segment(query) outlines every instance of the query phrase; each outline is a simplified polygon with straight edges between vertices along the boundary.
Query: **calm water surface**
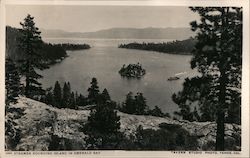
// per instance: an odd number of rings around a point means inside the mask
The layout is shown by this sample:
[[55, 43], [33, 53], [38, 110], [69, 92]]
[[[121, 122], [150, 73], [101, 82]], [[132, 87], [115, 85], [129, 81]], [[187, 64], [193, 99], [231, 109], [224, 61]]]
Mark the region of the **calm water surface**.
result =
[[[70, 56], [60, 63], [54, 65], [49, 69], [40, 72], [44, 77], [41, 81], [44, 87], [47, 88], [54, 85], [57, 80], [63, 85], [63, 82], [70, 81], [72, 90], [77, 91], [85, 95], [87, 94], [87, 90], [90, 85], [91, 78], [96, 77], [101, 91], [105, 88], [107, 88], [113, 100], [120, 102], [124, 101], [126, 94], [131, 90], [133, 93], [142, 92], [146, 98], [148, 104], [151, 108], [157, 105], [165, 112], [172, 113], [179, 108], [171, 99], [172, 94], [182, 89], [182, 85], [184, 78], [195, 74], [196, 72], [190, 68], [190, 63], [191, 56], [187, 55], [178, 55], [166, 54], [150, 51], [126, 49], [117, 48], [118, 44], [123, 43], [127, 43], [136, 41], [139, 42], [155, 42], [170, 41], [168, 40], [142, 40], [135, 39], [131, 40], [89, 39], [45, 39], [45, 41], [53, 43], [63, 43], [67, 42], [72, 43], [88, 43], [93, 47], [89, 50], [69, 51], [66, 53]], [[123, 64], [135, 63], [140, 62], [146, 70], [146, 75], [139, 80], [122, 78], [118, 72]], [[171, 81], [167, 81], [168, 78], [182, 72], [181, 80]]]

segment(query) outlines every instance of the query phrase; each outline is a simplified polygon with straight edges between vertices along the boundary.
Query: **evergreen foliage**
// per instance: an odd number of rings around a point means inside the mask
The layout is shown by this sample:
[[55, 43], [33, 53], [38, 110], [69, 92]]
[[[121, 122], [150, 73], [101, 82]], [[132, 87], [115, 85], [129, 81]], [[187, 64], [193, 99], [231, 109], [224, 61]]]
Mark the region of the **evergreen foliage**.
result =
[[137, 95], [135, 97], [135, 113], [141, 115], [145, 114], [148, 109], [147, 109], [148, 107], [146, 103], [146, 99], [143, 95], [142, 93], [137, 93]]
[[174, 100], [184, 112], [185, 115], [189, 115], [190, 111], [190, 106], [194, 106], [194, 103], [198, 104], [201, 115], [201, 120], [206, 121], [211, 121], [216, 120], [217, 124], [216, 143], [216, 150], [224, 150], [225, 144], [224, 140], [225, 132], [224, 122], [227, 122], [240, 124], [241, 94], [241, 83], [242, 61], [242, 8], [232, 7], [192, 7], [191, 10], [198, 13], [202, 19], [199, 23], [195, 21], [191, 23], [192, 30], [198, 32], [196, 37], [197, 41], [193, 53], [194, 55], [191, 62], [191, 68], [197, 68], [201, 75], [185, 80], [184, 86], [183, 90], [176, 95], [173, 96]]
[[88, 93], [88, 100], [89, 104], [96, 104], [99, 96], [99, 90], [98, 83], [96, 78], [92, 78], [92, 80], [90, 84], [92, 85], [90, 86], [92, 87], [88, 88], [89, 95]]
[[132, 92], [129, 92], [126, 96], [125, 102], [123, 102], [121, 107], [119, 107], [119, 110], [122, 112], [130, 114], [141, 115], [148, 115], [160, 117], [169, 117], [171, 116], [167, 113], [163, 113], [159, 107], [157, 106], [154, 107], [154, 109], [149, 109], [149, 107], [146, 102], [146, 98], [142, 95], [144, 94], [138, 92], [135, 96], [134, 96]]
[[69, 82], [65, 82], [63, 88], [61, 88], [60, 82], [56, 81], [55, 84], [53, 91], [52, 92], [52, 88], [49, 88], [47, 89], [43, 98], [41, 101], [47, 104], [50, 104], [58, 108], [63, 108], [78, 109], [79, 106], [86, 106], [87, 104], [87, 98], [86, 98], [81, 94], [79, 94], [76, 92], [71, 91], [70, 84]]
[[24, 111], [20, 108], [11, 108], [9, 104], [13, 104], [17, 103], [17, 98], [21, 93], [20, 75], [16, 66], [16, 65], [11, 59], [7, 58], [5, 62], [5, 92], [6, 96], [5, 97], [5, 140], [6, 144], [5, 145], [6, 149], [9, 149], [14, 150], [18, 143], [19, 143], [21, 136], [20, 137], [21, 132], [17, 125], [17, 123], [13, 121], [14, 119], [22, 117]]
[[106, 88], [105, 88], [102, 93], [102, 95], [106, 102], [107, 101], [109, 100], [110, 102], [111, 98]]
[[180, 127], [174, 127], [174, 131], [172, 128], [166, 128], [164, 127], [157, 130], [149, 129], [143, 129], [141, 125], [137, 128], [135, 140], [136, 148], [136, 149], [141, 150], [197, 150], [197, 146], [198, 142], [197, 143], [197, 138], [190, 135], [189, 132], [184, 129]]
[[92, 109], [89, 118], [88, 116], [88, 121], [86, 125], [85, 126], [85, 131], [88, 135], [87, 139], [86, 137], [86, 142], [89, 146], [86, 148], [91, 149], [112, 149], [117, 148], [119, 144], [119, 139], [123, 138], [122, 133], [119, 132], [120, 126], [120, 118], [117, 114], [117, 113], [114, 109], [113, 105], [108, 101], [105, 103], [96, 105], [95, 109]]
[[137, 42], [126, 44], [121, 44], [118, 46], [119, 48], [136, 49], [142, 50], [155, 51], [163, 53], [180, 54], [190, 54], [194, 47], [196, 42], [198, 42], [193, 38], [188, 38], [190, 39], [180, 41], [178, 40], [170, 42], [164, 43], [166, 42], [160, 43], [137, 43]]
[[139, 79], [146, 74], [146, 70], [142, 68], [141, 64], [137, 63], [138, 64], [130, 64], [126, 66], [124, 63], [123, 67], [119, 70], [119, 74], [123, 77], [132, 78], [137, 78]]
[[45, 90], [45, 95], [42, 99], [41, 102], [43, 102], [47, 104], [53, 104], [54, 102], [54, 92], [52, 91], [52, 87], [48, 88]]
[[22, 27], [22, 35], [19, 40], [20, 40], [20, 44], [19, 47], [24, 51], [25, 55], [24, 59], [20, 60], [21, 66], [20, 65], [21, 70], [21, 74], [25, 77], [25, 94], [27, 97], [31, 97], [38, 96], [44, 93], [44, 91], [41, 86], [41, 82], [40, 84], [37, 80], [43, 77], [37, 73], [35, 69], [37, 69], [42, 70], [46, 68], [46, 65], [41, 63], [41, 56], [38, 52], [38, 48], [39, 50], [42, 42], [39, 29], [35, 26], [34, 19], [35, 18], [28, 14], [23, 23], [19, 23]]
[[163, 113], [159, 107], [157, 106], [155, 106], [154, 109], [148, 111], [147, 114], [150, 115], [160, 117], [168, 116], [169, 118], [169, 115]]
[[112, 107], [117, 108], [117, 105], [115, 101], [112, 101], [112, 100], [107, 89], [105, 87], [103, 91], [101, 92], [103, 93], [98, 94], [97, 101], [96, 99], [97, 104], [103, 104], [107, 102], [109, 102], [110, 106], [114, 106]]
[[73, 150], [75, 142], [74, 142], [70, 139], [62, 137], [60, 137], [54, 134], [51, 134], [51, 138], [49, 142], [48, 150], [50, 151], [54, 151], [63, 150], [61, 151], [69, 150]]
[[9, 105], [11, 103], [15, 103], [17, 102], [17, 98], [21, 93], [20, 75], [17, 68], [15, 64], [11, 59], [7, 58], [6, 60], [5, 69], [5, 81], [6, 97], [5, 101], [6, 105]]
[[76, 98], [76, 105], [80, 106], [84, 106], [87, 105], [87, 98], [81, 94], [80, 93], [79, 97], [77, 93]]
[[74, 109], [78, 109], [78, 107], [76, 103], [75, 93], [73, 92], [71, 92], [70, 101], [70, 108]]
[[67, 57], [67, 53], [66, 52], [63, 48], [59, 46], [54, 44], [50, 44], [50, 43], [48, 44], [43, 42], [40, 47], [41, 49], [40, 48], [39, 53], [41, 56], [42, 60], [41, 62], [48, 65], [56, 63], [64, 58]]
[[126, 95], [126, 99], [125, 102], [124, 102], [122, 107], [121, 110], [123, 112], [131, 114], [135, 113], [135, 103], [134, 99], [133, 94], [134, 93], [130, 92]]
[[86, 49], [90, 49], [90, 46], [87, 44], [73, 44], [67, 43], [63, 43], [61, 44], [54, 44], [53, 46], [59, 47], [64, 49], [65, 50], [79, 50]]
[[[8, 26], [6, 26], [6, 55], [11, 59], [14, 61], [17, 61], [25, 59], [26, 55], [25, 51], [24, 49], [20, 49], [21, 41], [20, 39], [24, 36], [24, 32], [23, 29], [19, 29]], [[53, 64], [57, 62], [57, 60], [61, 60], [63, 58], [67, 56], [67, 54], [65, 50], [59, 45], [51, 44], [50, 43], [48, 44], [44, 42], [41, 42], [39, 45], [40, 49], [37, 49], [36, 51], [41, 57], [41, 62], [48, 65]]]
[[[51, 102], [53, 102], [53, 105], [59, 108], [62, 106], [62, 90], [59, 82], [57, 81], [56, 81], [53, 91], [53, 99], [51, 99]], [[50, 92], [48, 96], [49, 98], [50, 96]]]
[[66, 83], [65, 81], [63, 88], [63, 95], [62, 93], [63, 98], [62, 96], [63, 101], [62, 106], [65, 108], [70, 108], [71, 102], [70, 98], [71, 100], [71, 90], [70, 83], [68, 82]]
[[195, 106], [193, 113], [193, 117], [194, 121], [200, 121], [200, 116], [198, 112], [196, 107]]
[[109, 133], [117, 133], [120, 127], [120, 123], [119, 122], [120, 118], [121, 117], [117, 116], [117, 113], [107, 101], [105, 104], [98, 104], [95, 109], [92, 110], [90, 115], [88, 119], [89, 126], [94, 130], [98, 132], [106, 134]]
[[56, 135], [52, 134], [51, 137], [50, 144], [49, 142], [48, 150], [51, 151], [59, 150], [60, 142], [60, 138]]
[[146, 99], [143, 95], [142, 93], [138, 93], [134, 97], [132, 92], [129, 92], [126, 97], [126, 99], [121, 108], [121, 111], [129, 114], [135, 114], [140, 115], [147, 114], [148, 108], [147, 104], [146, 103]]
[[17, 146], [21, 139], [21, 131], [19, 127], [17, 126], [18, 124], [13, 120], [16, 119], [21, 118], [24, 114], [24, 110], [20, 108], [9, 108], [7, 105], [6, 109], [5, 118], [5, 145], [6, 149], [13, 150], [15, 150], [16, 146]]

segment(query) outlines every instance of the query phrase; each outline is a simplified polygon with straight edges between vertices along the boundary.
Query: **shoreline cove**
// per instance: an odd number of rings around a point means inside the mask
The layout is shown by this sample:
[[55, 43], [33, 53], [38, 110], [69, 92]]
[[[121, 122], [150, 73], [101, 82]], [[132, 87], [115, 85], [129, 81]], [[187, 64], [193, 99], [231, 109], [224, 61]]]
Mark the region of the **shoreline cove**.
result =
[[[72, 51], [67, 51], [68, 57], [61, 62], [52, 66], [48, 69], [38, 72], [45, 77], [39, 81], [41, 81], [45, 89], [54, 86], [55, 81], [59, 81], [61, 83], [70, 81], [72, 90], [86, 95], [91, 78], [96, 77], [98, 81], [100, 90], [107, 88], [113, 100], [120, 103], [124, 101], [127, 93], [131, 91], [135, 94], [138, 92], [144, 93], [143, 94], [147, 100], [147, 104], [152, 108], [155, 106], [159, 106], [163, 112], [167, 112], [171, 114], [179, 108], [171, 99], [172, 94], [182, 89], [182, 83], [186, 77], [192, 76], [197, 73], [190, 68], [189, 62], [192, 56], [188, 55], [167, 54], [152, 51], [122, 49], [117, 47], [119, 43], [123, 43], [125, 41], [119, 41], [102, 40], [104, 41], [88, 40], [92, 42], [89, 43], [85, 41], [76, 41], [75, 44], [84, 43], [90, 44], [92, 49]], [[123, 64], [137, 63], [140, 62], [147, 72], [140, 80], [128, 79], [123, 78], [117, 73]], [[180, 79], [170, 83], [167, 79], [181, 72], [188, 72], [182, 75]], [[56, 43], [71, 43], [75, 41], [63, 40], [47, 41], [47, 42]], [[61, 72], [59, 73], [53, 73], [55, 72]]]

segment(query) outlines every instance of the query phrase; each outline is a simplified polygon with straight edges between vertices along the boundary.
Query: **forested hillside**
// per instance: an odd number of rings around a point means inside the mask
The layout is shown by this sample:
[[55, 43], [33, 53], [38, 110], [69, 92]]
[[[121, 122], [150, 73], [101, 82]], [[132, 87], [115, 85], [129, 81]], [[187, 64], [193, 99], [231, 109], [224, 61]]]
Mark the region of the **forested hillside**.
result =
[[[22, 35], [22, 30], [8, 26], [6, 28], [6, 59], [7, 57], [15, 61], [19, 60], [24, 58], [24, 53], [22, 49], [20, 49], [20, 39]], [[48, 63], [52, 63], [67, 56], [67, 54], [65, 50], [61, 47], [58, 45], [46, 44], [48, 43], [42, 42], [39, 49], [38, 50], [39, 53], [43, 59], [43, 61]]]
[[137, 43], [137, 42], [126, 44], [121, 44], [117, 47], [121, 48], [134, 49], [144, 50], [155, 51], [164, 53], [179, 54], [191, 54], [191, 52], [194, 48], [196, 41], [194, 38], [190, 38], [185, 40], [180, 41], [178, 40], [170, 42], [164, 43], [166, 42], [160, 43]]

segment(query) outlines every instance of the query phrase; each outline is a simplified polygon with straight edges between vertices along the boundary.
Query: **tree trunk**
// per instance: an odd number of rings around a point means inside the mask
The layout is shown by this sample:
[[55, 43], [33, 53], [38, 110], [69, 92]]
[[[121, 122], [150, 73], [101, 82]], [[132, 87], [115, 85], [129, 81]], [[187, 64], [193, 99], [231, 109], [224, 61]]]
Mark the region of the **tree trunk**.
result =
[[217, 118], [216, 122], [217, 124], [216, 141], [216, 149], [217, 151], [221, 151], [225, 150], [224, 147], [224, 140], [225, 126], [224, 128], [225, 107], [226, 85], [226, 76], [223, 62], [222, 61], [220, 68], [221, 76], [219, 80], [220, 85], [219, 86], [219, 104], [217, 108]]
[[[225, 143], [224, 137], [225, 135], [225, 129], [224, 125], [225, 119], [226, 99], [226, 88], [227, 78], [226, 74], [227, 60], [227, 55], [225, 55], [229, 52], [224, 52], [224, 48], [228, 46], [222, 44], [221, 49], [221, 59], [219, 65], [218, 65], [220, 73], [219, 84], [219, 104], [217, 108], [217, 118], [216, 123], [217, 123], [216, 142], [216, 150], [219, 151], [224, 151], [225, 149], [224, 143]], [[229, 8], [227, 7], [223, 9], [221, 13], [222, 13], [221, 19], [222, 25], [221, 40], [222, 43], [226, 42], [227, 38], [227, 32], [228, 18]]]
[[218, 111], [217, 114], [217, 125], [216, 140], [216, 150], [219, 151], [223, 151], [225, 150], [224, 143], [224, 134], [225, 130], [224, 125], [224, 114], [225, 116], [223, 109], [222, 111]]
[[26, 76], [25, 83], [26, 81], [25, 85], [26, 83], [25, 88], [25, 95], [26, 97], [30, 97], [30, 76], [29, 78], [30, 72], [30, 64], [28, 60], [27, 65], [26, 75], [25, 78]]

